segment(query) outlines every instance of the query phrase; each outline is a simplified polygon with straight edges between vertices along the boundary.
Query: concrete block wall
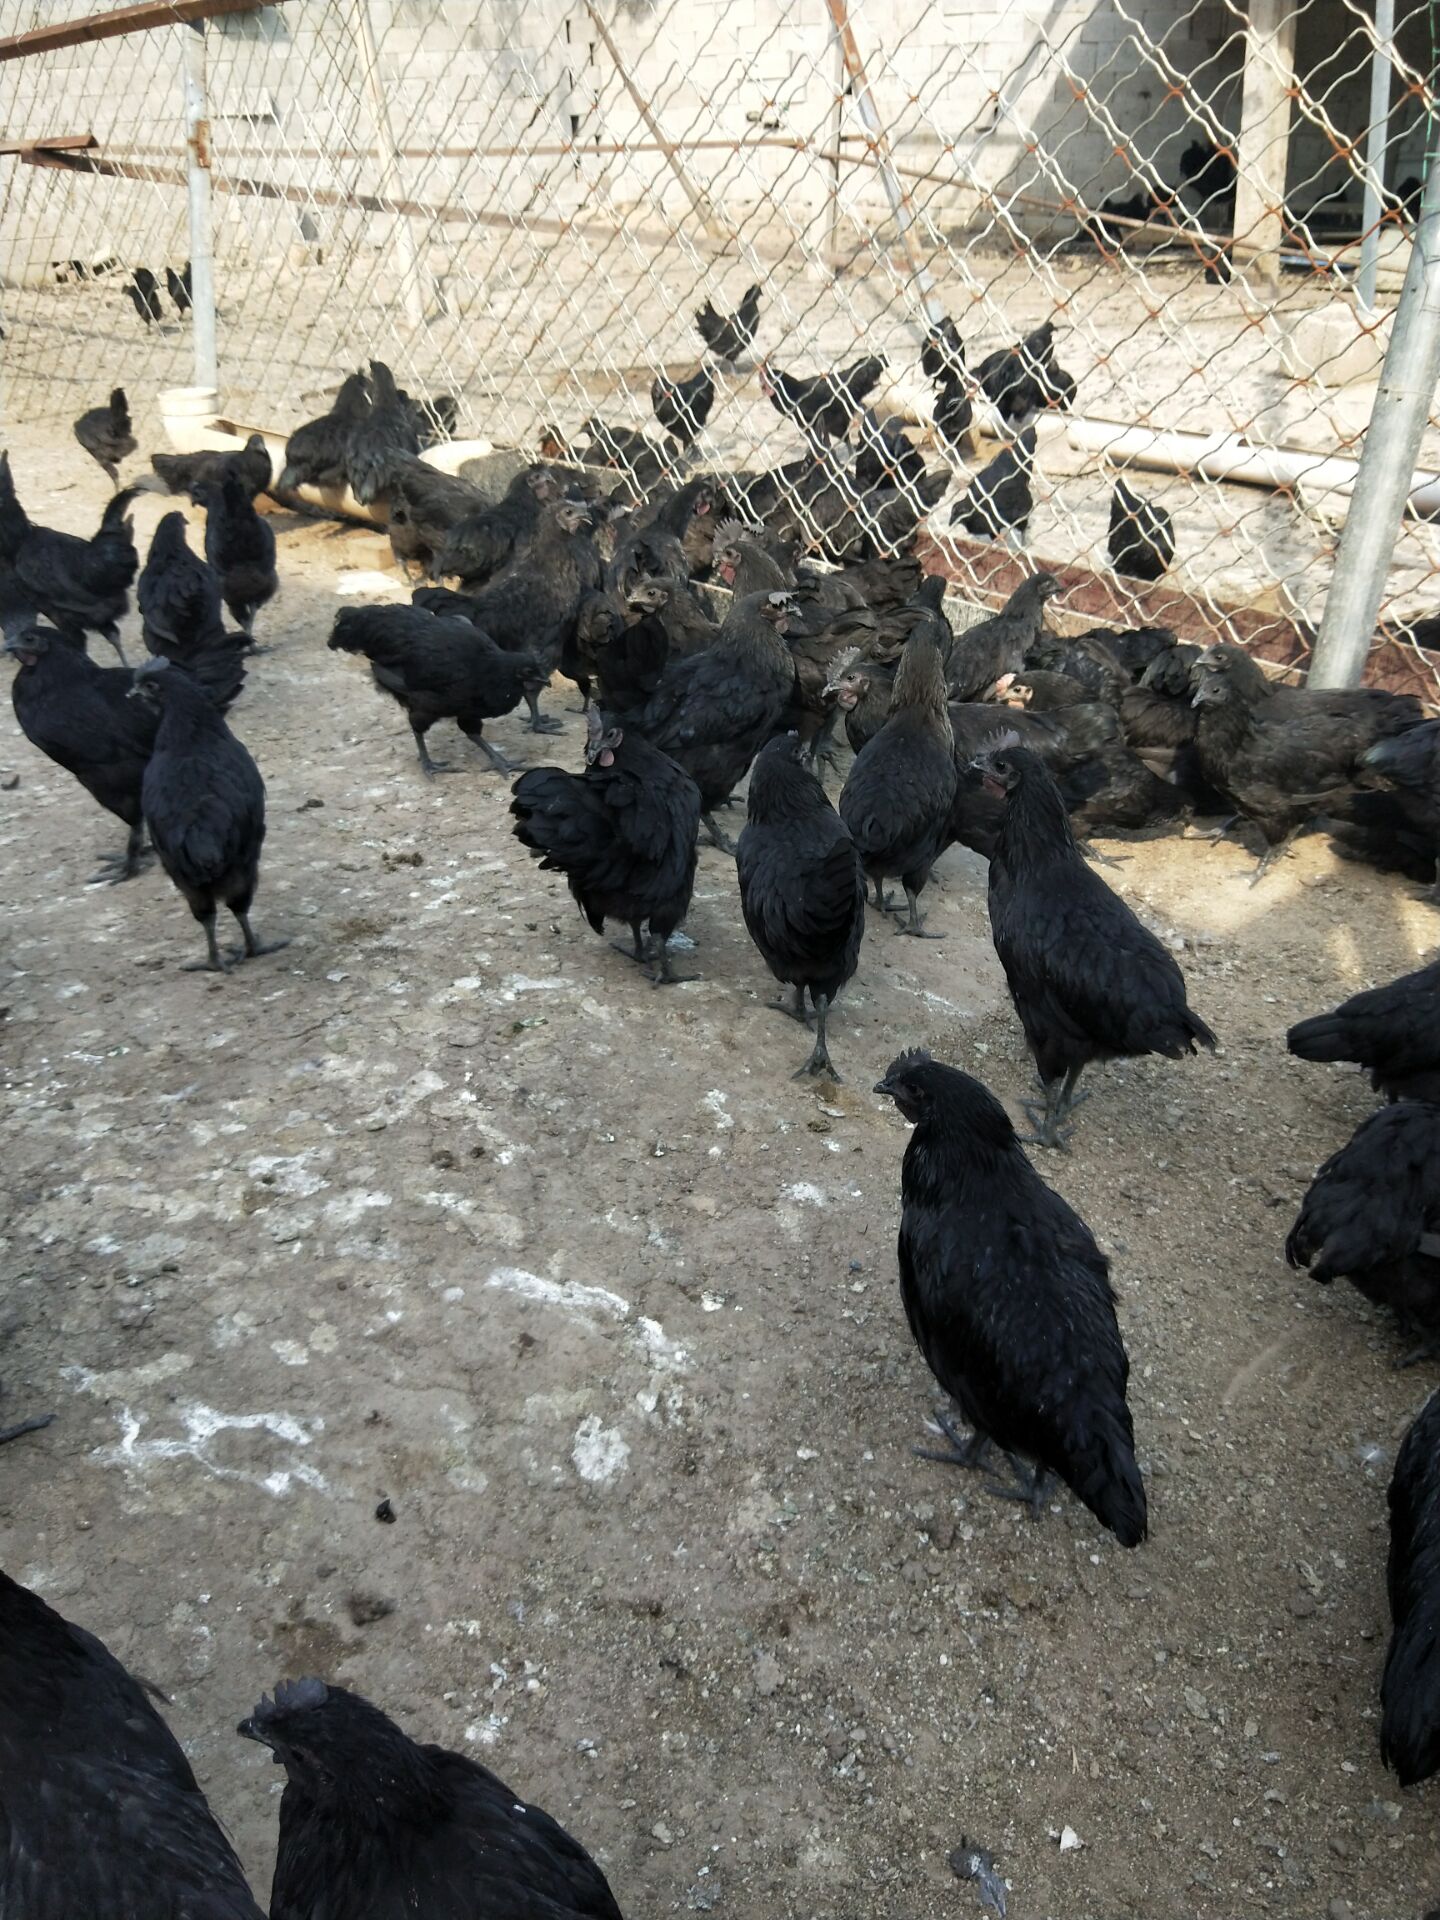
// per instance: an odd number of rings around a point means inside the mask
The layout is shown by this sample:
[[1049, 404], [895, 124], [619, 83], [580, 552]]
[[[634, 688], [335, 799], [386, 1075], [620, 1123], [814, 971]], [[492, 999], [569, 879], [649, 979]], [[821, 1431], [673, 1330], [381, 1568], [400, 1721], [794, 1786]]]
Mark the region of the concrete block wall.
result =
[[[1076, 192], [1095, 202], [1132, 179], [1125, 146], [1171, 181], [1194, 127], [1163, 73], [1165, 61], [1194, 82], [1223, 125], [1235, 126], [1243, 44], [1227, 0], [851, 0], [851, 11], [879, 110], [904, 165], [960, 175], [977, 188], [1044, 203]], [[832, 181], [828, 165], [785, 149], [785, 141], [834, 146], [838, 68], [825, 0], [603, 0], [603, 16], [624, 67], [670, 136], [731, 143], [685, 154], [686, 170], [732, 221], [776, 239], [820, 233]], [[585, 7], [559, 0], [369, 0], [398, 144], [414, 149], [556, 145], [576, 130], [581, 142], [654, 144]], [[370, 106], [342, 0], [290, 0], [288, 5], [213, 22], [208, 35], [216, 167], [288, 186], [375, 190], [378, 164], [355, 153], [375, 145]], [[4, 131], [11, 138], [90, 129], [112, 152], [141, 149], [169, 167], [184, 161], [179, 27], [21, 61], [8, 68]], [[35, 277], [57, 260], [111, 252], [129, 264], [183, 257], [183, 189], [44, 173], [1, 161], [0, 279]], [[563, 215], [590, 206], [684, 216], [687, 196], [661, 154], [589, 152], [577, 161], [547, 156], [406, 158], [401, 173], [411, 198]], [[1345, 32], [1342, 0], [1302, 0], [1299, 66], [1324, 73], [1328, 109], [1353, 132], [1369, 90], [1358, 52], [1334, 53]], [[218, 196], [219, 249], [255, 261], [286, 251], [300, 236], [299, 210], [271, 201]], [[1291, 183], [1343, 184], [1328, 139], [1297, 116]], [[887, 217], [881, 182], [874, 168], [847, 164], [842, 173], [841, 209], [860, 226]], [[332, 246], [383, 243], [389, 222], [313, 208], [306, 229]], [[933, 181], [911, 182], [914, 200], [944, 230], [974, 217], [975, 193]], [[0, 33], [91, 11], [92, 0], [0, 0]], [[1069, 223], [1032, 203], [1015, 208], [1024, 225], [1066, 232]], [[844, 131], [860, 130], [852, 102], [843, 103]]]

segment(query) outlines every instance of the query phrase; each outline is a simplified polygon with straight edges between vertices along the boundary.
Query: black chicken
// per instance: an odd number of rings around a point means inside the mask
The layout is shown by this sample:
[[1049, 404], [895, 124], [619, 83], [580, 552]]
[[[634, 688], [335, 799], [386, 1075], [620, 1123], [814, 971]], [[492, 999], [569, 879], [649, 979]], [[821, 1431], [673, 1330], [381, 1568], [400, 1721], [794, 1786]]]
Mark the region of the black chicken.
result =
[[1368, 1299], [1393, 1309], [1405, 1330], [1426, 1343], [1413, 1359], [1432, 1353], [1440, 1333], [1440, 1105], [1404, 1099], [1381, 1110], [1362, 1123], [1345, 1147], [1328, 1159], [1314, 1176], [1286, 1242], [1286, 1258], [1291, 1267], [1306, 1267], [1321, 1284], [1343, 1275]]
[[[32, 745], [72, 775], [100, 806], [124, 822], [129, 830], [124, 855], [102, 855], [102, 867], [91, 882], [119, 883], [138, 873], [143, 841], [141, 787], [154, 742], [159, 716], [128, 698], [133, 676], [124, 668], [102, 668], [89, 659], [81, 646], [44, 627], [34, 625], [9, 637], [3, 651], [19, 664], [11, 689], [16, 720]], [[231, 649], [201, 648], [195, 673], [212, 701], [223, 710], [238, 695], [245, 673]]]
[[864, 928], [866, 897], [865, 870], [850, 834], [809, 766], [798, 734], [792, 733], [769, 741], [755, 760], [748, 791], [748, 818], [738, 842], [737, 861], [742, 912], [752, 939], [775, 979], [794, 988], [792, 1016], [804, 1023], [806, 990], [815, 1013], [817, 1033], [813, 1052], [794, 1078], [824, 1074], [838, 1081], [827, 1047], [827, 1015], [839, 992], [855, 972]]
[[1431, 904], [1440, 904], [1440, 721], [1426, 720], [1366, 749], [1360, 760], [1360, 778], [1368, 783], [1378, 781], [1380, 789], [1354, 793], [1338, 807], [1329, 825], [1337, 851], [1344, 858], [1362, 860], [1385, 871], [1399, 871], [1428, 887]]
[[386, 493], [399, 465], [419, 453], [421, 436], [413, 405], [397, 387], [392, 371], [385, 362], [371, 360], [369, 386], [371, 405], [351, 424], [344, 451], [345, 477], [355, 498], [362, 505], [370, 505]]
[[[573, 643], [576, 622], [583, 599], [601, 585], [603, 567], [591, 538], [589, 509], [584, 502], [563, 498], [544, 504], [530, 539], [512, 562], [476, 594], [447, 597], [446, 610], [465, 613], [500, 647], [538, 659], [548, 679]], [[529, 732], [557, 732], [563, 723], [540, 715], [536, 695], [526, 694], [530, 710]], [[437, 605], [437, 589], [420, 589], [413, 597], [417, 606]]]
[[166, 286], [177, 312], [182, 315], [192, 308], [192, 265], [188, 260], [182, 273], [177, 273], [175, 269], [167, 265], [165, 272]]
[[483, 721], [507, 715], [525, 699], [533, 706], [550, 679], [546, 669], [531, 654], [503, 649], [465, 617], [431, 612], [422, 606], [384, 605], [341, 609], [328, 642], [330, 649], [362, 655], [369, 660], [375, 684], [397, 702], [407, 715], [423, 770], [429, 777], [456, 769], [431, 759], [425, 737], [435, 722], [450, 718], [484, 754], [496, 772], [511, 774], [517, 767], [483, 735]]
[[1110, 508], [1107, 550], [1112, 564], [1118, 573], [1147, 582], [1160, 580], [1173, 562], [1175, 553], [1173, 520], [1166, 510], [1148, 501], [1129, 486], [1123, 476], [1117, 477]]
[[223, 604], [247, 635], [253, 637], [255, 614], [279, 592], [275, 534], [267, 519], [257, 512], [243, 476], [232, 467], [225, 472], [219, 485], [203, 488], [201, 502], [206, 512], [205, 558], [219, 579]]
[[152, 1703], [149, 1693], [93, 1634], [65, 1620], [37, 1595], [0, 1572], [0, 1766], [4, 1780], [3, 1842], [0, 1846], [0, 1913], [23, 1920], [90, 1920], [263, 1920], [225, 1833], [212, 1814], [182, 1748]]
[[813, 443], [844, 438], [853, 419], [874, 387], [879, 383], [887, 364], [884, 356], [870, 356], [833, 375], [809, 377], [789, 376], [761, 361], [760, 386], [777, 412], [796, 423]]
[[278, 1849], [270, 1902], [273, 1920], [515, 1920], [622, 1920], [604, 1875], [583, 1848], [541, 1808], [522, 1802], [511, 1788], [470, 1757], [416, 1742], [361, 1696], [315, 1679], [284, 1682], [236, 1730], [269, 1748], [288, 1775], [280, 1806]]
[[218, 907], [225, 905], [240, 924], [244, 950], [230, 958], [247, 959], [282, 950], [289, 940], [260, 944], [251, 928], [249, 913], [257, 885], [260, 854], [265, 835], [265, 787], [253, 758], [230, 731], [219, 709], [186, 671], [161, 658], [149, 661], [135, 671], [131, 697], [159, 709], [159, 722], [141, 788], [142, 812], [159, 861], [205, 930], [207, 960], [186, 964], [184, 970], [227, 971], [231, 961], [221, 955], [214, 932]]
[[975, 369], [974, 382], [1008, 424], [1016, 425], [1044, 408], [1067, 408], [1074, 399], [1075, 379], [1056, 365], [1054, 358], [1054, 322], [1046, 322], [1018, 343], [987, 355]]
[[388, 531], [393, 556], [407, 577], [415, 567], [424, 579], [436, 578], [438, 558], [458, 525], [490, 508], [490, 500], [478, 488], [461, 476], [448, 474], [418, 458], [401, 461], [393, 468], [386, 496], [388, 511]]
[[1147, 1534], [1147, 1501], [1135, 1457], [1132, 1421], [1126, 1398], [1129, 1365], [1116, 1317], [1107, 1261], [1083, 1219], [1034, 1172], [1002, 1107], [980, 1083], [916, 1050], [898, 1056], [877, 1086], [915, 1127], [904, 1156], [898, 1256], [902, 1299], [913, 1336], [934, 1375], [972, 1430], [967, 1438], [941, 1415], [949, 1452], [919, 1450], [923, 1457], [983, 1470], [991, 1444], [999, 1446], [1014, 1476], [1013, 1485], [986, 1481], [986, 1491], [1042, 1510], [1051, 1474], [1058, 1475], [1125, 1548], [1137, 1547]]
[[1370, 1073], [1372, 1087], [1390, 1100], [1440, 1101], [1440, 960], [1384, 985], [1355, 995], [1331, 1012], [1304, 1020], [1290, 1028], [1286, 1041], [1291, 1054], [1315, 1062], [1354, 1062]]
[[1204, 776], [1259, 828], [1268, 846], [1251, 881], [1256, 882], [1306, 823], [1350, 795], [1365, 753], [1380, 740], [1403, 732], [1423, 717], [1414, 697], [1370, 689], [1341, 690], [1273, 689], [1255, 660], [1239, 648], [1224, 643], [1208, 648], [1194, 665], [1194, 705], [1201, 710], [1196, 743]]
[[[154, 474], [163, 484], [163, 490], [174, 495], [185, 494], [197, 505], [202, 490], [209, 485], [221, 486], [228, 472], [233, 470], [240, 476], [251, 498], [270, 487], [273, 475], [271, 458], [265, 438], [257, 433], [249, 436], [242, 448], [231, 452], [208, 450], [183, 454], [152, 454], [151, 463]], [[158, 491], [153, 482], [141, 482], [147, 489]]]
[[338, 489], [346, 485], [348, 453], [352, 431], [371, 409], [370, 387], [363, 372], [354, 371], [343, 382], [329, 411], [299, 427], [287, 442], [285, 462], [277, 487], [287, 491], [303, 485], [324, 489]]
[[921, 937], [940, 938], [925, 934], [917, 904], [936, 858], [944, 846], [957, 782], [941, 655], [929, 633], [921, 631], [907, 641], [895, 676], [890, 713], [880, 730], [855, 758], [840, 795], [839, 811], [875, 887], [875, 905], [889, 912], [883, 881], [892, 874], [900, 875], [908, 903], [908, 921], [895, 931]]
[[124, 290], [145, 326], [149, 326], [163, 319], [163, 309], [159, 294], [157, 277], [145, 267], [135, 268], [132, 280], [126, 283]]
[[1007, 536], [1012, 529], [1023, 542], [1034, 507], [1032, 484], [1037, 443], [1034, 427], [1027, 427], [1011, 445], [1005, 447], [976, 475], [965, 495], [955, 504], [950, 516], [950, 525], [958, 525], [975, 538], [995, 540]]
[[1383, 1761], [1396, 1772], [1403, 1786], [1414, 1785], [1440, 1771], [1440, 1664], [1434, 1655], [1440, 1636], [1440, 1394], [1433, 1393], [1408, 1430], [1398, 1453], [1388, 1495], [1390, 1531], [1387, 1586], [1393, 1628], [1381, 1685], [1381, 1749]]
[[673, 381], [661, 373], [652, 383], [650, 393], [652, 408], [659, 423], [683, 447], [691, 446], [708, 420], [715, 398], [715, 383], [707, 368], [702, 365], [688, 380]]
[[188, 547], [186, 516], [178, 510], [163, 515], [154, 533], [146, 562], [137, 580], [136, 599], [142, 622], [142, 636], [148, 651], [181, 661], [188, 650], [223, 635], [220, 579], [211, 566]]
[[737, 598], [710, 648], [667, 662], [656, 689], [629, 711], [615, 716], [677, 762], [700, 788], [703, 824], [712, 843], [728, 853], [736, 851], [713, 818], [713, 813], [745, 776], [756, 753], [776, 731], [794, 695], [795, 664], [781, 634], [794, 604], [787, 593], [763, 591]]
[[963, 376], [966, 366], [965, 348], [957, 325], [951, 316], [946, 315], [929, 327], [921, 351], [921, 369], [926, 378], [934, 382], [943, 382], [958, 375]]
[[927, 471], [923, 454], [905, 435], [906, 422], [898, 416], [888, 416], [882, 422], [868, 406], [857, 417], [855, 440], [858, 450], [852, 474], [855, 487], [862, 492], [873, 490], [893, 490], [904, 485], [916, 485], [926, 478]]
[[606, 918], [630, 925], [634, 950], [618, 947], [638, 963], [653, 962], [653, 985], [672, 984], [668, 940], [688, 912], [696, 867], [700, 795], [695, 783], [675, 762], [634, 733], [628, 733], [592, 708], [588, 721], [585, 773], [578, 777], [556, 767], [534, 768], [515, 782], [511, 808], [516, 836], [538, 859], [543, 870], [564, 872], [572, 895], [595, 933], [603, 933]]
[[89, 409], [73, 422], [73, 431], [78, 442], [106, 473], [113, 488], [119, 485], [119, 464], [137, 450], [138, 443], [133, 432], [126, 394], [122, 388], [115, 388], [106, 405]]
[[535, 463], [515, 475], [499, 502], [479, 504], [473, 512], [452, 525], [437, 548], [433, 569], [436, 576], [457, 576], [464, 591], [475, 594], [505, 567], [534, 531], [543, 506], [559, 497], [559, 483], [550, 466]]
[[946, 375], [939, 383], [933, 409], [933, 420], [936, 433], [941, 442], [951, 453], [962, 454], [967, 451], [974, 417], [973, 401], [967, 380], [963, 374]]
[[707, 298], [695, 315], [695, 325], [703, 341], [717, 359], [732, 366], [749, 348], [757, 332], [761, 292], [759, 285], [752, 285], [746, 291], [733, 315], [725, 315], [718, 312]]
[[1075, 840], [1059, 788], [1035, 753], [1003, 741], [980, 763], [989, 788], [1005, 795], [1005, 812], [989, 867], [989, 912], [994, 941], [1045, 1095], [1042, 1114], [1026, 1105], [1039, 1144], [1063, 1149], [1069, 1134], [1061, 1129], [1077, 1102], [1074, 1088], [1089, 1061], [1158, 1054], [1173, 1058], [1216, 1046], [1214, 1033], [1187, 1005], [1184, 976], [1170, 953], [1084, 860]]
[[951, 699], [977, 702], [991, 693], [997, 682], [1020, 671], [1044, 626], [1046, 603], [1063, 591], [1055, 575], [1041, 571], [1022, 581], [1000, 611], [957, 633], [953, 641], [947, 677]]
[[96, 535], [89, 540], [33, 524], [17, 499], [7, 453], [0, 452], [0, 563], [9, 562], [19, 588], [36, 609], [64, 633], [79, 640], [92, 630], [108, 640], [124, 664], [118, 624], [128, 608], [128, 590], [137, 575], [139, 561], [128, 511], [137, 488], [115, 494], [105, 508]]

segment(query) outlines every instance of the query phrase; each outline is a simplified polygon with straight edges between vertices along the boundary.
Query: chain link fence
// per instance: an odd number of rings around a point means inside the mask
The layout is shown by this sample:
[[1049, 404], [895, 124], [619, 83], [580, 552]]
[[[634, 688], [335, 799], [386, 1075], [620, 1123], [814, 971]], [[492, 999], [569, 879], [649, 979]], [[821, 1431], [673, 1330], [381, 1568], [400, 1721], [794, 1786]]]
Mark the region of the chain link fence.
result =
[[[161, 445], [157, 394], [194, 380], [189, 322], [164, 289], [189, 256], [183, 40], [204, 30], [222, 408], [238, 425], [286, 431], [322, 407], [350, 368], [379, 356], [410, 389], [456, 396], [460, 434], [534, 450], [549, 424], [572, 440], [590, 417], [650, 431], [652, 378], [693, 374], [703, 351], [691, 316], [705, 298], [729, 312], [752, 282], [763, 298], [754, 352], [726, 370], [693, 456], [701, 466], [756, 470], [796, 458], [801, 442], [764, 396], [755, 361], [806, 374], [881, 352], [889, 362], [874, 408], [908, 420], [930, 467], [955, 466], [955, 480], [925, 524], [963, 585], [992, 600], [1018, 577], [1014, 556], [950, 536], [949, 510], [1004, 428], [979, 408], [979, 449], [967, 465], [935, 440], [919, 349], [936, 311], [954, 317], [972, 365], [1048, 320], [1075, 398], [1042, 416], [1027, 562], [1056, 568], [1075, 618], [1164, 619], [1191, 638], [1239, 635], [1281, 659], [1304, 659], [1321, 609], [1410, 240], [1434, 101], [1433, 0], [1191, 0], [476, 0], [233, 0], [201, 29], [178, 22], [8, 58], [0, 259], [4, 422], [63, 422], [123, 384], [145, 445]], [[1393, 556], [1376, 667], [1422, 666], [1440, 553], [1430, 521], [1408, 517]], [[1116, 577], [1104, 555], [1112, 486], [1119, 469], [1174, 519], [1177, 555], [1168, 579], [1149, 588]], [[16, 35], [84, 16], [79, 0], [0, 0], [0, 30]], [[137, 268], [156, 277], [159, 318], [133, 290]], [[1421, 464], [1440, 476], [1440, 436], [1431, 420]]]

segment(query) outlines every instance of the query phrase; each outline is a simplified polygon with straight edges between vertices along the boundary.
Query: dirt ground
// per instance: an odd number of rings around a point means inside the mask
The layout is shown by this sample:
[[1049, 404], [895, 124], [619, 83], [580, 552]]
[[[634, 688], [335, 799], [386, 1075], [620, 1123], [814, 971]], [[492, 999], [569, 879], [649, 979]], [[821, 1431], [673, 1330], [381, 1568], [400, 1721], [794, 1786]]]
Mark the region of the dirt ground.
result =
[[[1042, 1163], [1113, 1256], [1153, 1537], [1127, 1555], [1067, 1497], [1036, 1522], [913, 1452], [938, 1396], [905, 1328], [893, 1266], [903, 1123], [869, 1088], [900, 1048], [923, 1043], [1015, 1100], [1030, 1068], [989, 940], [980, 862], [947, 854], [929, 904], [942, 941], [901, 946], [875, 922], [831, 1032], [843, 1088], [793, 1084], [804, 1038], [766, 1006], [773, 987], [741, 927], [731, 864], [702, 853], [683, 985], [659, 995], [590, 931], [510, 837], [506, 785], [445, 728], [458, 775], [426, 785], [399, 713], [324, 642], [340, 595], [380, 593], [374, 536], [278, 518], [284, 588], [233, 723], [267, 775], [271, 826], [255, 923], [293, 946], [222, 981], [176, 970], [202, 940], [161, 873], [111, 891], [84, 882], [122, 830], [8, 726], [0, 807], [5, 1109], [3, 1419], [57, 1409], [54, 1427], [0, 1452], [4, 1563], [154, 1682], [264, 1898], [280, 1779], [232, 1727], [277, 1677], [316, 1671], [364, 1691], [417, 1734], [475, 1752], [598, 1853], [626, 1913], [910, 1920], [981, 1910], [946, 1865], [964, 1835], [992, 1849], [1009, 1880], [1011, 1920], [1417, 1914], [1440, 1897], [1431, 1791], [1403, 1795], [1379, 1763], [1377, 1690], [1387, 1637], [1385, 1488], [1398, 1439], [1432, 1383], [1429, 1370], [1392, 1371], [1401, 1341], [1347, 1286], [1325, 1291], [1283, 1265], [1282, 1240], [1308, 1177], [1374, 1105], [1360, 1078], [1287, 1058], [1286, 1024], [1422, 960], [1440, 922], [1397, 883], [1341, 864], [1314, 838], [1253, 892], [1241, 848], [1171, 838], [1127, 846], [1114, 884], [1176, 947], [1219, 1057], [1098, 1070], [1072, 1156]], [[23, 498], [50, 524], [93, 525], [104, 483], [74, 447], [29, 434], [11, 449]], [[579, 721], [541, 754], [578, 766]], [[508, 752], [530, 745], [513, 718], [493, 730]], [[142, 540], [167, 502], [141, 501]]]

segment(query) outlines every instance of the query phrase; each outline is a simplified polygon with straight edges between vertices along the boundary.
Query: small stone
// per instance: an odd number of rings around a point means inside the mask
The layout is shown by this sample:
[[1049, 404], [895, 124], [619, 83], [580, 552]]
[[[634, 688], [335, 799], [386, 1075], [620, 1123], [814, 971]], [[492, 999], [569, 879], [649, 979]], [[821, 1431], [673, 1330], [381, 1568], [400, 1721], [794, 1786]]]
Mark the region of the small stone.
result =
[[1307, 1591], [1300, 1590], [1293, 1594], [1289, 1602], [1289, 1610], [1295, 1618], [1304, 1618], [1314, 1615], [1317, 1609], [1317, 1603], [1313, 1595]]
[[1340, 1897], [1335, 1897], [1329, 1901], [1326, 1910], [1326, 1920], [1352, 1920], [1352, 1908], [1348, 1901]]
[[397, 1518], [390, 1497], [384, 1497], [377, 1505], [374, 1511], [374, 1516], [376, 1520], [384, 1524], [394, 1524]]
[[782, 1684], [783, 1677], [779, 1663], [771, 1653], [762, 1653], [757, 1659], [755, 1669], [755, 1690], [762, 1697], [771, 1697], [777, 1692]]
[[301, 812], [319, 809], [323, 808], [325, 804], [322, 798], [313, 795], [305, 798], [299, 805], [296, 810]]
[[1206, 1697], [1194, 1687], [1186, 1686], [1183, 1691], [1186, 1708], [1194, 1718], [1204, 1720], [1208, 1718], [1208, 1703]]
[[352, 1622], [358, 1627], [366, 1626], [387, 1617], [396, 1611], [396, 1602], [382, 1596], [357, 1590], [348, 1597], [347, 1608]]
[[1395, 1801], [1375, 1799], [1367, 1810], [1371, 1819], [1392, 1823], [1399, 1822], [1403, 1808]]
[[1253, 1719], [1247, 1719], [1244, 1724], [1243, 1732], [1245, 1739], [1255, 1739], [1258, 1734], [1258, 1723]]
[[20, 774], [16, 772], [8, 772], [0, 776], [0, 790], [7, 791], [15, 791], [20, 786]]
[[652, 1837], [663, 1847], [668, 1848], [673, 1844], [673, 1836], [668, 1826], [664, 1821], [658, 1821], [652, 1825], [651, 1832]]

